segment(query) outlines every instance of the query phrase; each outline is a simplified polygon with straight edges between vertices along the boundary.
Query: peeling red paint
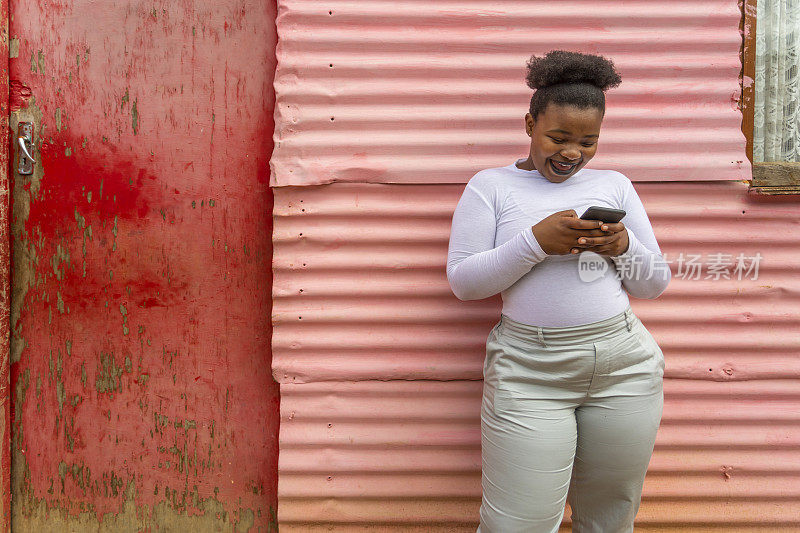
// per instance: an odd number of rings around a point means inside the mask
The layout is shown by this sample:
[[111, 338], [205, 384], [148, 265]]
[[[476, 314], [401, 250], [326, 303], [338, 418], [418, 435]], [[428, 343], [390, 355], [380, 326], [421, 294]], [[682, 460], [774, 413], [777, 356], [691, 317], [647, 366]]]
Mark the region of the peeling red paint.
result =
[[18, 80], [11, 80], [9, 83], [10, 96], [9, 94], [10, 108], [13, 111], [18, 110], [26, 105], [32, 93], [30, 88]]
[[[11, 296], [10, 277], [11, 255], [9, 233], [9, 215], [10, 211], [9, 194], [10, 187], [9, 172], [10, 164], [9, 142], [1, 142], [0, 147], [0, 192], [0, 233], [4, 236], [0, 241], [0, 399], [2, 403], [0, 409], [0, 493], [0, 529], [5, 532], [10, 531], [11, 505], [11, 465], [10, 444], [11, 429], [10, 346], [10, 300]], [[0, 57], [5, 58], [10, 57], [8, 24], [9, 16], [9, 0], [0, 0]], [[10, 89], [8, 65], [4, 60], [0, 74], [0, 116], [7, 117], [9, 112], [10, 98]], [[8, 120], [0, 120], [0, 138], [9, 139]]]
[[34, 121], [37, 166], [33, 176], [14, 176], [12, 229], [14, 277], [12, 311], [12, 509], [15, 531], [73, 529], [79, 520], [126, 530], [270, 530], [275, 524], [277, 448], [277, 388], [270, 375], [271, 253], [271, 194], [267, 185], [272, 132], [272, 71], [274, 67], [274, 4], [240, 0], [218, 3], [135, 2], [98, 4], [89, 0], [60, 0], [56, 5], [40, 0], [13, 4], [12, 34], [19, 40], [17, 57], [10, 60], [14, 109], [10, 122]]

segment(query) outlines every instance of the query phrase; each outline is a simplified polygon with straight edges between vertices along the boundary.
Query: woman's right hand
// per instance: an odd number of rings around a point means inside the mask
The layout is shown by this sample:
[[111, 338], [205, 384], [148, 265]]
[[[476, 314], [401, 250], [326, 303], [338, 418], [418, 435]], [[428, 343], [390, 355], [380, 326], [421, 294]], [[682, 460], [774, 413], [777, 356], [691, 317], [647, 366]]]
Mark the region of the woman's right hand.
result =
[[532, 227], [533, 234], [545, 253], [549, 255], [563, 255], [577, 252], [590, 246], [579, 244], [578, 239], [582, 237], [589, 237], [606, 236], [610, 232], [599, 229], [604, 223], [594, 220], [584, 220], [579, 218], [575, 210], [570, 209], [554, 213], [543, 219]]

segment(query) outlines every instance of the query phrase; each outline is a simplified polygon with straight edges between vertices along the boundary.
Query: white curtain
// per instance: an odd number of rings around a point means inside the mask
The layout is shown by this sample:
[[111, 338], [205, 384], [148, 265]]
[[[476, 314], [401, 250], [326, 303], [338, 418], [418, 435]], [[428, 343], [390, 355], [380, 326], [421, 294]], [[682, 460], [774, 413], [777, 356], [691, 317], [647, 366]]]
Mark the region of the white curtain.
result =
[[756, 37], [755, 98], [754, 161], [800, 161], [800, 0], [757, 0]]

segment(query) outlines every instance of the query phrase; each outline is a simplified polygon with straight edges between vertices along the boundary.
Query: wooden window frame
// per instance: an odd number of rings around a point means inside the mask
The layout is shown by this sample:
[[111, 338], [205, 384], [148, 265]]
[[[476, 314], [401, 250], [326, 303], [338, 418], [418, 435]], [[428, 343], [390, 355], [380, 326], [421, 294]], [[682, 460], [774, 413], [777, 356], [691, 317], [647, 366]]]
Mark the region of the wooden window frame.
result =
[[755, 76], [756, 17], [757, 7], [757, 0], [740, 0], [742, 15], [740, 27], [743, 37], [741, 53], [742, 71], [740, 79], [742, 95], [740, 102], [740, 108], [743, 114], [742, 125], [742, 130], [746, 138], [746, 154], [752, 164], [753, 174], [750, 184], [750, 191], [756, 194], [765, 195], [800, 195], [800, 163], [794, 162], [753, 162], [754, 107], [755, 91], [755, 82], [744, 83], [744, 80], [754, 80]]

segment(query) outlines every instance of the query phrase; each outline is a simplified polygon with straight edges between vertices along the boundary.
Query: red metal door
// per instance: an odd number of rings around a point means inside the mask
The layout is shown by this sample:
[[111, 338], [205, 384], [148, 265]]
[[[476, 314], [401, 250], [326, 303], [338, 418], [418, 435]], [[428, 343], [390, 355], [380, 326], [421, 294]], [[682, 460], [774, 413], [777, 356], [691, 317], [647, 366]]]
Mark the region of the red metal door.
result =
[[12, 523], [14, 531], [79, 530], [272, 530], [275, 521], [277, 389], [270, 375], [271, 205], [268, 164], [273, 134], [274, 4], [257, 0], [96, 2], [89, 0], [16, 0], [11, 2], [10, 46], [11, 128], [16, 133], [20, 121], [33, 123], [36, 165], [31, 176], [13, 172], [12, 217], [11, 387], [12, 409], [11, 467]]

